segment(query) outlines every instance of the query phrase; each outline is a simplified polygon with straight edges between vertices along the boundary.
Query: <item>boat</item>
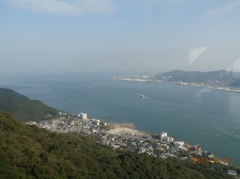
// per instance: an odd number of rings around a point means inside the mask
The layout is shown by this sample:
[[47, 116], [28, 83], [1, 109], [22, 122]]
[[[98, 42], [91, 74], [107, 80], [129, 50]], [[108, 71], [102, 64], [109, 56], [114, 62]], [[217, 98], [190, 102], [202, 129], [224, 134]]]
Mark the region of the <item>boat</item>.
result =
[[146, 97], [142, 94], [141, 94], [139, 95], [138, 96], [138, 97], [143, 98], [144, 98]]

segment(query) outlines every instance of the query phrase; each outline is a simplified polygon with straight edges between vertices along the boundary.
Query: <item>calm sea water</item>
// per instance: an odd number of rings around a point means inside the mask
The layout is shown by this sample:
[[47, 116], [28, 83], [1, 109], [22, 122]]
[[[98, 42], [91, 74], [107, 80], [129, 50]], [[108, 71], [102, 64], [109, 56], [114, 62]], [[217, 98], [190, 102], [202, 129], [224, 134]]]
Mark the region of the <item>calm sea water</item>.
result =
[[[165, 131], [171, 136], [178, 140], [186, 141], [191, 144], [200, 144], [202, 148], [215, 154], [215, 156], [223, 158], [230, 158], [231, 162], [240, 165], [240, 93], [236, 93], [186, 86], [180, 86], [169, 83], [147, 83], [114, 81], [110, 81], [105, 78], [96, 79], [91, 77], [87, 78], [81, 77], [68, 78], [40, 78], [15, 80], [2, 80], [0, 86], [11, 88], [27, 96], [32, 99], [38, 99], [57, 109], [73, 113], [86, 112], [89, 117], [101, 119], [108, 122], [132, 123], [139, 129], [149, 133], [155, 133]], [[138, 94], [142, 94], [147, 98], [139, 98]]]

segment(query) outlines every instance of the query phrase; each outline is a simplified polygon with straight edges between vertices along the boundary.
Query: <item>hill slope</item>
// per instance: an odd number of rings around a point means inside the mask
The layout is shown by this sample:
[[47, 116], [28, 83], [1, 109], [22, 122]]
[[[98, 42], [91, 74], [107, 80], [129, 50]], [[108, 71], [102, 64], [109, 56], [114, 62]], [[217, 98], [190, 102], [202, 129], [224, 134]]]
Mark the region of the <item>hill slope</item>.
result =
[[58, 110], [52, 108], [37, 100], [30, 100], [26, 97], [10, 89], [8, 89], [0, 88], [0, 109], [10, 113], [19, 119], [23, 120], [24, 121], [31, 120], [35, 121], [42, 120], [46, 120], [45, 116], [49, 114], [53, 116], [57, 116], [58, 114]]
[[0, 178], [86, 178], [145, 178], [198, 178], [196, 179], [205, 178], [231, 178], [223, 173], [209, 168], [209, 166], [192, 164], [192, 162], [182, 161], [177, 159], [167, 160], [161, 160], [155, 157], [144, 155], [139, 155], [134, 153], [115, 150], [108, 148], [96, 143], [93, 139], [79, 135], [52, 133], [43, 129], [33, 126], [26, 125], [14, 119], [10, 114], [0, 111]]

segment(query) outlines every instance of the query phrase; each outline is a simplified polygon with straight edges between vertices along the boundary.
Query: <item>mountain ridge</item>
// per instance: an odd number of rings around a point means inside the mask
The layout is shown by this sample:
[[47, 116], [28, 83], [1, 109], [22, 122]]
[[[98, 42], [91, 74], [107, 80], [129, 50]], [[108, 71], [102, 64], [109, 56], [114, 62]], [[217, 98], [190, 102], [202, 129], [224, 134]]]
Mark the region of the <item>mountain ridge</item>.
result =
[[0, 107], [3, 111], [11, 113], [14, 116], [23, 121], [37, 121], [44, 120], [47, 118], [55, 117], [59, 114], [58, 110], [48, 106], [42, 102], [38, 100], [31, 100], [27, 97], [14, 91], [15, 90], [4, 88], [0, 88]]
[[167, 72], [165, 72], [161, 73], [156, 75], [154, 78], [160, 80], [170, 81], [175, 82], [181, 82], [200, 83], [206, 83], [217, 82], [222, 84], [226, 86], [233, 87], [240, 87], [240, 73], [238, 72], [230, 72], [225, 70], [211, 71], [206, 72], [194, 71], [193, 71], [174, 70]]

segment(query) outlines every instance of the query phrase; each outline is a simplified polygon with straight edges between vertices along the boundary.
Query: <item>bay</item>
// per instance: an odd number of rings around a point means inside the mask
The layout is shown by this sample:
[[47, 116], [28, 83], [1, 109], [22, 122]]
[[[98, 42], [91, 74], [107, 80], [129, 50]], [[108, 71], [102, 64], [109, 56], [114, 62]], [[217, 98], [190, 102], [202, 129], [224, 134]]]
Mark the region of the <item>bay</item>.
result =
[[[216, 157], [226, 158], [230, 158], [231, 163], [240, 164], [240, 104], [240, 93], [236, 93], [189, 86], [181, 86], [169, 83], [149, 83], [118, 81], [110, 81], [105, 77], [99, 78], [95, 78], [91, 76], [69, 76], [67, 77], [55, 77], [23, 78], [1, 81], [1, 86], [10, 88], [33, 99], [38, 99], [55, 108], [72, 113], [78, 113], [83, 112], [87, 113], [90, 118], [96, 118], [101, 119], [107, 122], [129, 123], [133, 123], [137, 129], [150, 133], [158, 133], [165, 131], [176, 140], [182, 140], [192, 144], [200, 144], [203, 149], [214, 153]], [[139, 94], [143, 94], [146, 98], [140, 98]]]

